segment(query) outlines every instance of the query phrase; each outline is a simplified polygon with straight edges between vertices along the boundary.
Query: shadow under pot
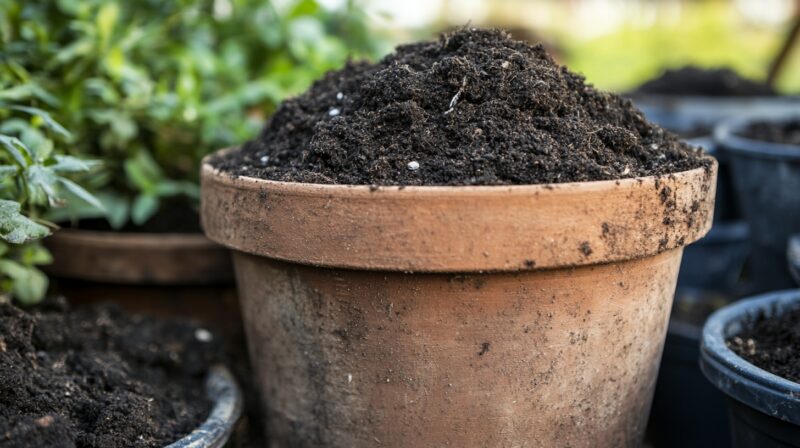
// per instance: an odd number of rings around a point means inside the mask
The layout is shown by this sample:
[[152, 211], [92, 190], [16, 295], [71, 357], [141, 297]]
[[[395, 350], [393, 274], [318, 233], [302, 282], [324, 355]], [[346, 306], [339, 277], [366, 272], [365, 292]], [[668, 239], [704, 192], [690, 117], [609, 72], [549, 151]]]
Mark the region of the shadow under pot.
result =
[[261, 394], [265, 430], [275, 446], [510, 446], [531, 444], [613, 447], [639, 445], [643, 438], [683, 248], [709, 231], [713, 209], [716, 165], [663, 177], [534, 186], [382, 187], [289, 183], [230, 176], [204, 163], [202, 171], [202, 222], [209, 238], [232, 248], [250, 355]]
[[[742, 136], [750, 125], [765, 120], [754, 117], [723, 123], [715, 131], [715, 141], [731, 166], [731, 173], [739, 205], [749, 226], [752, 245], [751, 263], [754, 291], [761, 292], [788, 288], [795, 286], [787, 265], [787, 244], [791, 234], [800, 232], [800, 154], [800, 146], [762, 141]], [[769, 119], [772, 123], [800, 119], [799, 114], [793, 118]]]
[[800, 384], [778, 376], [755, 366], [737, 354], [728, 346], [727, 341], [739, 335], [762, 315], [771, 320], [791, 310], [800, 309], [800, 291], [795, 290], [768, 294], [743, 300], [719, 310], [711, 316], [704, 327], [701, 354], [701, 367], [706, 377], [728, 397], [729, 416], [732, 432], [732, 447], [737, 448], [755, 448], [800, 447]]

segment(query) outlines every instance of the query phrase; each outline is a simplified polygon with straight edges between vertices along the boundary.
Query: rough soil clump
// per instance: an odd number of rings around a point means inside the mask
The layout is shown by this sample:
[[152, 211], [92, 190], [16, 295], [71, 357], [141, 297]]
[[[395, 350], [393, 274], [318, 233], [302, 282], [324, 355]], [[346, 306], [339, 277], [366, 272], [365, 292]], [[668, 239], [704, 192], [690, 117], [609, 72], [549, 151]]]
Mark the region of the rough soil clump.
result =
[[0, 447], [104, 447], [163, 447], [188, 434], [206, 418], [211, 405], [204, 397], [204, 378], [210, 366], [220, 360], [221, 347], [204, 329], [183, 321], [155, 319], [129, 315], [111, 305], [70, 311], [62, 300], [28, 311], [0, 302]]
[[497, 30], [463, 29], [431, 41], [401, 46], [378, 63], [352, 62], [340, 70], [330, 72], [303, 94], [281, 104], [258, 138], [245, 144], [241, 149], [212, 160], [214, 166], [230, 174], [282, 181], [333, 184], [385, 185], [477, 185], [536, 184], [604, 180], [667, 174], [709, 165], [698, 150], [680, 141], [676, 136], [647, 121], [628, 99], [593, 88], [579, 75], [554, 62], [541, 45], [532, 46], [512, 39], [508, 33]]
[[751, 325], [747, 325], [742, 333], [728, 340], [728, 346], [735, 352], [749, 362], [778, 376], [800, 384], [800, 308], [783, 313], [776, 318], [770, 318], [761, 313]]

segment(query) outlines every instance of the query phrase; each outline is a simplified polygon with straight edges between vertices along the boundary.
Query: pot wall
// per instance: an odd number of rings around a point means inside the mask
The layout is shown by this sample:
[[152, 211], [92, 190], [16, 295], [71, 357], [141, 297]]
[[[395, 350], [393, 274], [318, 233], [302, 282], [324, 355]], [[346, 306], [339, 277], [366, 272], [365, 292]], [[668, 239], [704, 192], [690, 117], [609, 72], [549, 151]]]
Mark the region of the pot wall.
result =
[[621, 263], [513, 273], [475, 274], [422, 274], [318, 268], [236, 253], [235, 264], [250, 350], [266, 410], [264, 424], [274, 446], [574, 446], [636, 446], [642, 442], [681, 256], [681, 248], [645, 258]]

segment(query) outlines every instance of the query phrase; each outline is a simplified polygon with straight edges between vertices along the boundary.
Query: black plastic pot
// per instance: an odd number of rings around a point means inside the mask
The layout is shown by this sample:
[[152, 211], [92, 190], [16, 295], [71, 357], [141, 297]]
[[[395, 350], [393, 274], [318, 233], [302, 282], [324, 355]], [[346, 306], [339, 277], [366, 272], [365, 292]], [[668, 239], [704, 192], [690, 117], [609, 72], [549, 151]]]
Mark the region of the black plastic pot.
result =
[[205, 395], [212, 403], [212, 408], [210, 414], [200, 426], [187, 436], [167, 446], [166, 448], [222, 448], [228, 441], [242, 412], [243, 404], [242, 394], [232, 374], [224, 366], [215, 366], [208, 374], [205, 384]]
[[726, 410], [725, 396], [705, 379], [698, 365], [702, 325], [675, 319], [671, 319], [669, 326], [656, 387], [648, 430], [648, 436], [651, 444], [657, 448], [700, 448], [730, 445], [730, 433]]
[[[753, 140], [738, 136], [738, 132], [752, 122], [764, 118], [739, 119], [721, 124], [715, 131], [715, 140], [720, 151], [730, 164], [732, 177], [740, 207], [749, 225], [752, 243], [752, 267], [753, 287], [755, 292], [771, 291], [793, 287], [794, 283], [788, 269], [786, 247], [791, 234], [800, 232], [800, 147]], [[794, 113], [800, 116], [800, 107]]]
[[787, 250], [787, 256], [789, 264], [789, 270], [795, 281], [800, 286], [800, 234], [791, 236]]
[[679, 287], [697, 288], [703, 290], [720, 292], [733, 297], [739, 285], [742, 270], [750, 250], [748, 224], [738, 221], [716, 223], [705, 237], [685, 249], [678, 280]]
[[780, 315], [784, 311], [800, 307], [800, 289], [767, 294], [734, 303], [712, 314], [704, 326], [701, 350], [701, 368], [708, 380], [728, 397], [732, 445], [736, 448], [800, 447], [800, 385], [770, 373], [749, 363], [727, 347], [726, 340], [740, 333], [744, 327], [762, 311], [768, 316]]

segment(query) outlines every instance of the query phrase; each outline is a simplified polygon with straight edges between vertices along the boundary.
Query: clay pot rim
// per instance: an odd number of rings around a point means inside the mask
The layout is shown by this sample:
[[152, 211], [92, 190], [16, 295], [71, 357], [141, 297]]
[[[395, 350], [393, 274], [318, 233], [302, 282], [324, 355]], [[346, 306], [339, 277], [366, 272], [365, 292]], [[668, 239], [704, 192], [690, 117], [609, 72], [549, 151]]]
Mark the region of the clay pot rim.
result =
[[60, 278], [106, 283], [160, 285], [204, 285], [228, 283], [233, 281], [233, 273], [228, 250], [200, 233], [153, 233], [105, 231], [62, 228], [44, 240], [44, 244], [53, 254], [54, 262], [42, 268], [49, 274]]
[[122, 232], [110, 230], [106, 231], [100, 230], [88, 230], [76, 228], [59, 228], [50, 236], [100, 247], [110, 246], [121, 247], [152, 247], [161, 249], [165, 248], [165, 240], [169, 240], [168, 246], [179, 248], [199, 248], [220, 249], [219, 245], [210, 240], [202, 233], [177, 233]]
[[238, 251], [301, 264], [338, 268], [414, 272], [504, 272], [588, 265], [640, 258], [683, 246], [702, 237], [710, 229], [717, 162], [708, 156], [709, 166], [672, 174], [615, 180], [535, 185], [497, 186], [400, 186], [338, 185], [285, 182], [231, 175], [204, 162], [201, 174], [201, 223], [210, 239]]
[[643, 176], [610, 180], [516, 185], [470, 185], [458, 186], [440, 185], [422, 186], [335, 184], [325, 184], [278, 181], [240, 175], [233, 175], [210, 165], [210, 158], [224, 154], [238, 148], [228, 148], [205, 157], [202, 163], [202, 175], [212, 175], [217, 182], [238, 188], [255, 189], [261, 190], [265, 187], [271, 190], [289, 192], [300, 195], [314, 195], [325, 194], [361, 196], [378, 193], [389, 194], [397, 197], [426, 195], [439, 196], [445, 195], [460, 196], [480, 196], [502, 194], [511, 194], [528, 195], [540, 193], [554, 194], [558, 191], [567, 191], [571, 193], [594, 192], [668, 178], [689, 178], [716, 168], [717, 162], [715, 158], [704, 154], [703, 159], [711, 162], [710, 166], [660, 175]]

